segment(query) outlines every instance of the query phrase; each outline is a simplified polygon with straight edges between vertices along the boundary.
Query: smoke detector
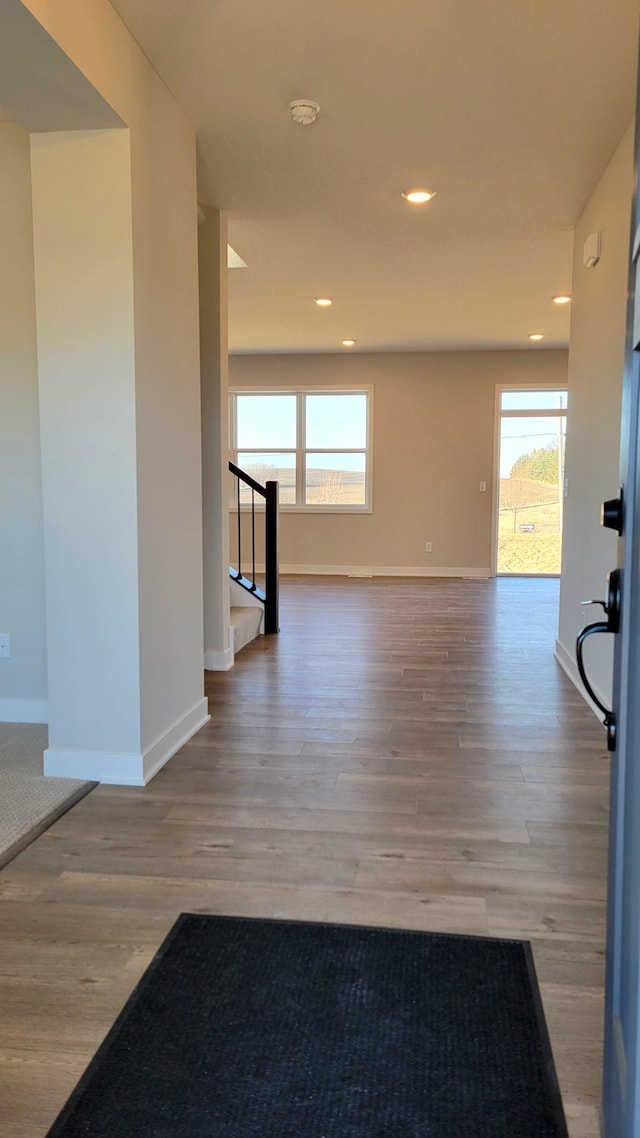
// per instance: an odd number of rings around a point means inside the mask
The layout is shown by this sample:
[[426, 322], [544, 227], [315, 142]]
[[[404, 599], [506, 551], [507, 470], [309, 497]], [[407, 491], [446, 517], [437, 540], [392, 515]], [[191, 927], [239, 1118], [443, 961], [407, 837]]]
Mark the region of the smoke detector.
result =
[[315, 121], [321, 108], [319, 104], [309, 99], [298, 99], [290, 102], [288, 108], [294, 122], [303, 125], [310, 125]]

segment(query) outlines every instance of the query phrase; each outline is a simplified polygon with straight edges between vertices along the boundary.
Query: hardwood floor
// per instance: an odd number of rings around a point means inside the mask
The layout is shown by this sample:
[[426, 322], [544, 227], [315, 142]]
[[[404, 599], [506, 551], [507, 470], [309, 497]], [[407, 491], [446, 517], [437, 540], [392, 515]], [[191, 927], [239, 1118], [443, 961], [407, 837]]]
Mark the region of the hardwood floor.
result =
[[231, 672], [207, 674], [212, 719], [144, 790], [99, 787], [0, 873], [0, 1133], [6, 1138], [42, 1137], [179, 912], [188, 911], [297, 918], [495, 935], [531, 939], [572, 1138], [597, 1138], [603, 1000], [608, 774], [604, 732], [553, 659], [558, 587], [554, 580], [501, 579], [497, 581], [290, 578], [283, 581], [280, 637], [262, 638], [243, 651]]

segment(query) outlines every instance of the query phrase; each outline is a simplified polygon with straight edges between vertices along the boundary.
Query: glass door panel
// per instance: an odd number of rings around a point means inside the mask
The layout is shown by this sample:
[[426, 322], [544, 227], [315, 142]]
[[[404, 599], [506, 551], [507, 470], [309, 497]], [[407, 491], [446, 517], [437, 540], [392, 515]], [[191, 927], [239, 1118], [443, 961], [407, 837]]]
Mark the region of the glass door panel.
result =
[[499, 496], [497, 570], [499, 574], [526, 575], [557, 575], [561, 569], [561, 557], [566, 415], [538, 417], [532, 416], [500, 417], [500, 483]]

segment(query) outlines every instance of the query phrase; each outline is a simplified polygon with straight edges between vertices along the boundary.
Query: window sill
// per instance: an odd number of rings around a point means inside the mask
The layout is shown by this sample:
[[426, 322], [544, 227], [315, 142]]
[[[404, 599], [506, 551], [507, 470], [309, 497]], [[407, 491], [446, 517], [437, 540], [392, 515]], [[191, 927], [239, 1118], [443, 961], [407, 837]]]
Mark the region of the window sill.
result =
[[[373, 506], [339, 506], [335, 505], [317, 506], [302, 506], [280, 505], [279, 514], [294, 514], [323, 515], [327, 514], [338, 515], [344, 514], [353, 515], [369, 515], [373, 513]], [[251, 514], [251, 505], [241, 505], [240, 514]], [[265, 513], [264, 505], [255, 503], [255, 513]], [[229, 513], [237, 514], [237, 506], [233, 505], [229, 507]]]

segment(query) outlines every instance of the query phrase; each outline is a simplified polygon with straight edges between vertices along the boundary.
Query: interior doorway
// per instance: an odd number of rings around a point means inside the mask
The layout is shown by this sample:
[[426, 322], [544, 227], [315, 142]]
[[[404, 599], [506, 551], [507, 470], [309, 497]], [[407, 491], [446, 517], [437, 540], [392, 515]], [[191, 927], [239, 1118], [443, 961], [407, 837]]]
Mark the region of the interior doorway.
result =
[[496, 575], [531, 576], [559, 576], [561, 569], [567, 394], [565, 389], [500, 387], [497, 394], [497, 441], [494, 563]]

